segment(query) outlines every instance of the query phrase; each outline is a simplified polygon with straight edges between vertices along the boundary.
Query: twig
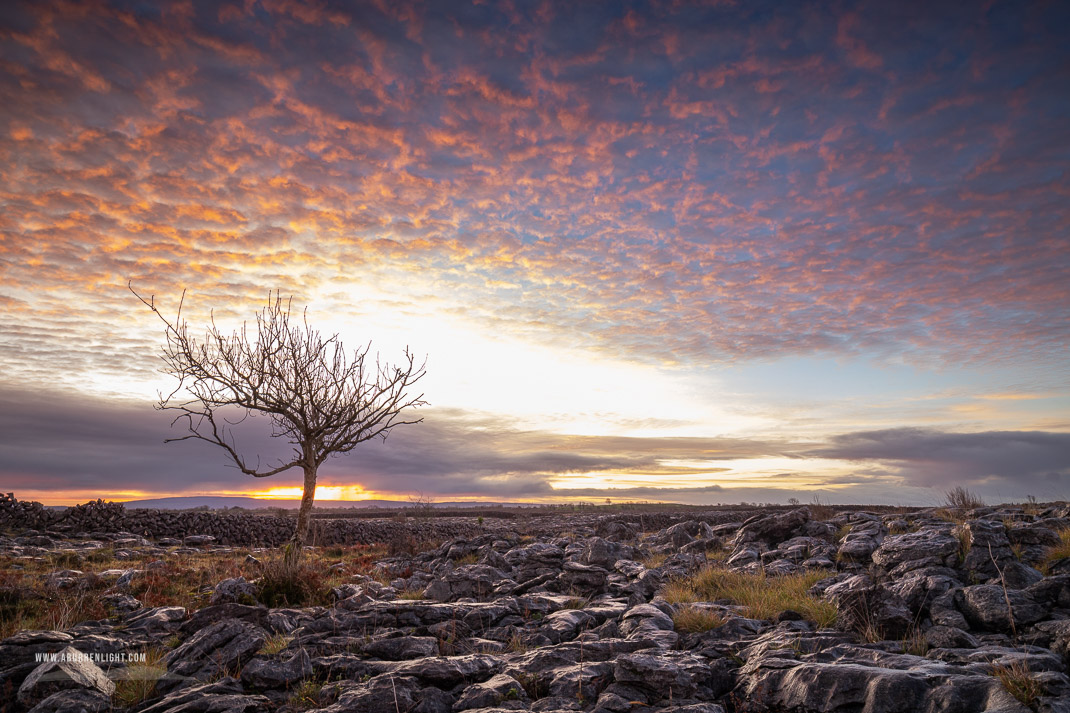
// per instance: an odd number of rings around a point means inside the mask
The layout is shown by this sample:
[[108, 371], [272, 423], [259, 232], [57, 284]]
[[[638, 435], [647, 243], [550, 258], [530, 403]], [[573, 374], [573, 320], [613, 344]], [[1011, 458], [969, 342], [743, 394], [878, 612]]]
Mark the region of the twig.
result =
[[992, 552], [991, 542], [988, 546], [990, 558], [1000, 578], [1001, 585], [1007, 607], [1012, 634], [1017, 642], [1017, 634], [1014, 619], [1013, 610], [1007, 589], [1003, 572], [996, 561]]

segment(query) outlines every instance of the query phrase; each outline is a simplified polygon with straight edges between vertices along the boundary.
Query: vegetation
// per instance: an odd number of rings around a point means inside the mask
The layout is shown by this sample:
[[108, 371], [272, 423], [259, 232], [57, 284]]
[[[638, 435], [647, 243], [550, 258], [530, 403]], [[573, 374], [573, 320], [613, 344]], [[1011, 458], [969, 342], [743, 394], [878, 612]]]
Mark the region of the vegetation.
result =
[[[165, 325], [165, 343], [161, 353], [165, 372], [178, 379], [174, 391], [159, 400], [157, 408], [177, 413], [174, 422], [186, 426], [185, 435], [167, 441], [201, 440], [221, 448], [233, 465], [246, 474], [261, 479], [298, 467], [304, 473], [303, 492], [294, 536], [284, 552], [291, 566], [301, 557], [308, 533], [319, 467], [329, 458], [350, 452], [362, 442], [385, 436], [395, 426], [419, 423], [422, 419], [406, 420], [408, 411], [427, 403], [409, 392], [425, 374], [424, 366], [417, 366], [411, 353], [406, 349], [401, 367], [369, 359], [370, 344], [348, 355], [337, 334], [326, 339], [305, 320], [291, 319], [291, 302], [277, 294], [257, 316], [255, 334], [251, 335], [245, 326], [227, 336], [211, 321], [202, 340], [192, 335], [182, 316], [182, 301], [173, 322], [164, 316], [151, 298], [147, 300], [131, 290]], [[283, 438], [294, 447], [290, 458], [269, 466], [253, 465], [236, 443], [234, 426], [257, 414], [270, 418], [272, 437]]]
[[680, 633], [702, 633], [718, 627], [725, 623], [726, 619], [715, 611], [694, 606], [682, 606], [673, 614], [674, 630]]
[[918, 627], [912, 627], [908, 634], [901, 642], [904, 652], [910, 654], [917, 656], [925, 656], [929, 650], [929, 644], [924, 635], [923, 631]]
[[655, 569], [663, 564], [667, 560], [667, 555], [663, 553], [651, 553], [641, 558], [639, 561], [646, 569]]
[[304, 679], [292, 692], [287, 703], [296, 710], [306, 710], [319, 706], [319, 697], [323, 684], [311, 679]]
[[461, 566], [477, 564], [479, 561], [479, 553], [473, 552], [458, 558], [453, 562], [455, 566]]
[[277, 633], [267, 638], [259, 653], [267, 655], [274, 655], [279, 653], [285, 649], [295, 638], [291, 635]]
[[998, 679], [1003, 687], [1022, 704], [1033, 710], [1037, 710], [1040, 696], [1043, 691], [1041, 684], [1032, 674], [1027, 664], [1021, 660], [1016, 660], [1007, 665], [999, 664], [993, 665], [991, 674]]
[[1042, 571], [1048, 573], [1052, 564], [1063, 559], [1070, 558], [1070, 528], [1066, 528], [1057, 531], [1061, 542], [1048, 551], [1041, 566]]
[[124, 677], [116, 681], [116, 686], [112, 698], [112, 703], [118, 708], [130, 708], [138, 705], [152, 696], [157, 682], [166, 672], [166, 668], [162, 663], [165, 653], [164, 649], [154, 648], [146, 651], [145, 662], [130, 663], [126, 668]]
[[[85, 554], [83, 567], [98, 572], [109, 569], [141, 569], [140, 573], [133, 577], [125, 591], [141, 601], [145, 607], [180, 606], [192, 611], [208, 605], [213, 587], [222, 579], [243, 576], [252, 582], [264, 572], [268, 581], [260, 580], [262, 601], [301, 600], [311, 604], [330, 604], [329, 591], [356, 573], [369, 573], [374, 562], [386, 555], [383, 546], [355, 545], [323, 551], [313, 550], [296, 575], [306, 581], [287, 585], [278, 573], [274, 577], [271, 562], [264, 566], [244, 562], [232, 552], [169, 555], [161, 562], [148, 555], [125, 560], [115, 560], [112, 548], [102, 548]], [[84, 621], [105, 619], [109, 615], [100, 597], [115, 590], [115, 580], [86, 571], [72, 587], [59, 587], [50, 575], [54, 570], [52, 558], [29, 559], [0, 556], [0, 638], [6, 638], [21, 630], [64, 629]], [[344, 570], [328, 570], [328, 564], [343, 562]]]
[[820, 627], [826, 627], [835, 623], [837, 611], [834, 605], [811, 595], [808, 591], [813, 584], [828, 575], [823, 572], [808, 572], [799, 574], [770, 576], [762, 572], [751, 574], [734, 572], [715, 566], [708, 566], [689, 577], [670, 582], [662, 589], [662, 596], [671, 603], [683, 603], [725, 600], [742, 607], [745, 615], [751, 618], [770, 620], [782, 611], [795, 610]]
[[960, 564], [964, 563], [972, 547], [972, 536], [965, 526], [959, 525], [954, 530], [954, 534], [958, 541], [957, 557]]
[[985, 504], [981, 498], [961, 485], [954, 488], [945, 492], [945, 503], [947, 507], [959, 510], [969, 510], [984, 507]]

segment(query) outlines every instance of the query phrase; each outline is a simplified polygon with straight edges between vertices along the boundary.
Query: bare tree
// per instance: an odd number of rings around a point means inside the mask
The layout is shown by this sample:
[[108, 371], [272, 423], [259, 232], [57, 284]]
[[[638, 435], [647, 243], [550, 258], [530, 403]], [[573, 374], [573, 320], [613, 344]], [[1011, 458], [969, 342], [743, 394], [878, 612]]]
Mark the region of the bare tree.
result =
[[[157, 409], [178, 412], [171, 425], [183, 423], [188, 433], [165, 442], [198, 439], [222, 448], [234, 466], [252, 477], [268, 477], [300, 466], [305, 477], [297, 525], [285, 559], [295, 565], [307, 537], [319, 466], [332, 456], [347, 453], [360, 443], [378, 437], [385, 439], [392, 427], [420, 422], [424, 419], [405, 420], [407, 410], [426, 404], [421, 395], [410, 396], [409, 391], [425, 374], [425, 364], [417, 365], [407, 347], [400, 366], [369, 360], [370, 343], [348, 356], [337, 334], [325, 339], [307, 323], [307, 312], [292, 322], [291, 301], [276, 293], [257, 316], [255, 334], [243, 324], [241, 330], [225, 335], [212, 318], [202, 340], [191, 335], [182, 314], [185, 292], [173, 322], [163, 315], [151, 296], [147, 301], [129, 285], [131, 292], [164, 322], [166, 340], [161, 356], [165, 364], [164, 372], [179, 379], [176, 388], [167, 396], [161, 394]], [[259, 457], [253, 466], [235, 442], [234, 426], [257, 413], [269, 416], [272, 437], [286, 439], [293, 447], [293, 456], [262, 468]]]

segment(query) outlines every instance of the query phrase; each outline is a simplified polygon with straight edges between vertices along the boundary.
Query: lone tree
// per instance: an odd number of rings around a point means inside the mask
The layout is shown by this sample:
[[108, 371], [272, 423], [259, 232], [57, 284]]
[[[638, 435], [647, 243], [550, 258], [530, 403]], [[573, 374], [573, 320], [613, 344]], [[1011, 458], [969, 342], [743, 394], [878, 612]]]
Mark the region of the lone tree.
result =
[[[319, 468], [329, 457], [349, 452], [360, 443], [378, 437], [385, 439], [392, 427], [420, 422], [424, 419], [405, 420], [408, 410], [426, 404], [422, 393], [411, 397], [410, 390], [425, 374], [424, 363], [418, 366], [407, 348], [400, 367], [368, 358], [370, 343], [348, 356], [337, 334], [325, 339], [307, 323], [307, 312], [292, 322], [291, 299], [284, 300], [278, 292], [257, 316], [255, 335], [245, 326], [229, 335], [219, 331], [213, 316], [202, 340], [191, 336], [182, 314], [185, 291], [174, 321], [168, 320], [155, 305], [153, 296], [146, 300], [129, 285], [131, 292], [164, 322], [166, 340], [161, 356], [165, 364], [164, 372], [179, 379], [169, 396], [160, 395], [157, 409], [178, 412], [171, 424], [184, 423], [188, 434], [164, 442], [200, 439], [223, 449], [233, 464], [244, 473], [261, 479], [298, 467], [304, 472], [303, 491], [296, 529], [284, 557], [290, 565], [297, 563], [307, 536]], [[233, 427], [256, 413], [269, 416], [272, 437], [286, 439], [293, 447], [292, 457], [262, 468], [258, 457], [253, 467], [236, 444]]]

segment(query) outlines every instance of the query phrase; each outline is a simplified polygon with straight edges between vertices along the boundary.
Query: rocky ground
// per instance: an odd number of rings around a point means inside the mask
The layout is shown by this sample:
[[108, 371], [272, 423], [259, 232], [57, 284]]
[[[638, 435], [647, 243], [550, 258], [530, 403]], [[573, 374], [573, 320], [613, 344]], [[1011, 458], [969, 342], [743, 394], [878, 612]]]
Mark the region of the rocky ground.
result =
[[[97, 572], [71, 568], [46, 574], [55, 590], [77, 592], [87, 579], [107, 581], [99, 602], [112, 616], [56, 630], [22, 630], [0, 642], [0, 711], [264, 712], [305, 710], [370, 713], [456, 713], [460, 711], [596, 711], [610, 713], [757, 711], [942, 711], [1070, 711], [1070, 506], [1052, 505], [1030, 508], [932, 509], [886, 515], [864, 512], [822, 513], [806, 508], [697, 517], [649, 533], [625, 515], [558, 523], [554, 533], [522, 535], [502, 527], [415, 555], [386, 557], [365, 573], [346, 572], [342, 563], [325, 606], [264, 607], [256, 578], [231, 577], [217, 583], [206, 606], [193, 611], [181, 606], [146, 606], [130, 593], [153, 566]], [[23, 532], [0, 538], [0, 554], [18, 568], [57, 551], [84, 553], [103, 542], [77, 533]], [[212, 549], [211, 538], [157, 541], [111, 534], [109, 547], [163, 563], [185, 551]], [[118, 653], [152, 652], [145, 662], [115, 660]], [[18, 593], [0, 588], [0, 605], [10, 604]], [[62, 654], [56, 661], [36, 660], [46, 652]], [[239, 560], [249, 551], [225, 550]]]

